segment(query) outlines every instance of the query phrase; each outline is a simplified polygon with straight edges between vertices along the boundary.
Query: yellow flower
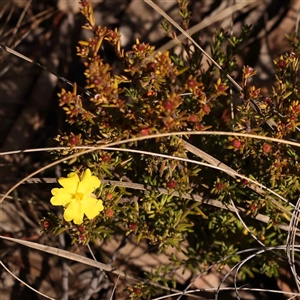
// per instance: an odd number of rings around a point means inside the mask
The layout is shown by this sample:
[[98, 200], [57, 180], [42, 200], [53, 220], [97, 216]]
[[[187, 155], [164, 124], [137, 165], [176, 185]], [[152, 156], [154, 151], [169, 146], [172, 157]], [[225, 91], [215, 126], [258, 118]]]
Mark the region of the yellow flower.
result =
[[83, 174], [80, 180], [77, 174], [73, 172], [69, 174], [67, 178], [62, 177], [58, 179], [59, 184], [64, 188], [55, 188], [51, 190], [53, 196], [50, 201], [52, 205], [57, 206], [63, 205], [65, 209], [64, 214], [64, 219], [69, 222], [73, 220], [74, 224], [82, 224], [84, 215], [85, 215], [90, 219], [92, 219], [98, 215], [104, 208], [101, 200], [97, 200], [92, 192], [100, 186], [100, 180], [96, 176], [92, 176], [90, 169], [86, 169]]

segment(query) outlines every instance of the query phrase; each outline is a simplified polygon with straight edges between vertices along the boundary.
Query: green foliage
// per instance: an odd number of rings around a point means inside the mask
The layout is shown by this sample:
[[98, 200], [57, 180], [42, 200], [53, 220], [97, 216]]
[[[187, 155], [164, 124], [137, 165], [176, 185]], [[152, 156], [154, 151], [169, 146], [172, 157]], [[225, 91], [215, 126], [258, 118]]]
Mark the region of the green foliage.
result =
[[[76, 51], [85, 61], [86, 88], [93, 93], [88, 100], [75, 89], [71, 92], [62, 90], [59, 95], [59, 104], [66, 113], [66, 121], [70, 126], [69, 131], [61, 133], [55, 138], [57, 145], [71, 147], [64, 152], [56, 154], [60, 156], [81, 152], [75, 146], [96, 146], [140, 136], [178, 131], [225, 130], [283, 139], [297, 139], [300, 109], [299, 98], [299, 65], [300, 45], [298, 37], [290, 37], [293, 52], [288, 53], [274, 61], [277, 70], [276, 83], [269, 95], [263, 94], [260, 89], [250, 84], [250, 79], [257, 73], [251, 66], [244, 66], [241, 72], [242, 92], [234, 97], [239, 98], [234, 118], [230, 117], [230, 105], [232, 98], [229, 93], [230, 83], [226, 75], [239, 70], [235, 56], [251, 30], [245, 26], [239, 36], [231, 36], [222, 29], [217, 32], [211, 44], [211, 53], [216, 62], [222, 66], [224, 73], [210, 63], [206, 69], [202, 68], [203, 54], [187, 42], [182, 46], [186, 53], [176, 54], [172, 52], [156, 53], [153, 46], [137, 40], [129, 52], [121, 48], [119, 31], [95, 25], [92, 8], [86, 0], [82, 12], [88, 21], [84, 26], [93, 36], [87, 41], [80, 41]], [[281, 245], [287, 234], [281, 231], [278, 225], [289, 220], [291, 209], [286, 202], [276, 198], [270, 193], [258, 193], [251, 189], [249, 181], [230, 177], [219, 171], [178, 160], [123, 151], [98, 150], [78, 157], [69, 162], [70, 169], [79, 172], [89, 167], [99, 179], [103, 179], [140, 183], [147, 187], [145, 190], [127, 189], [103, 183], [97, 194], [105, 208], [103, 213], [91, 221], [87, 220], [79, 227], [54, 217], [48, 218], [54, 233], [58, 233], [60, 227], [68, 230], [74, 242], [86, 243], [91, 240], [109, 238], [116, 232], [136, 235], [137, 242], [145, 238], [151, 244], [158, 245], [160, 251], [165, 251], [172, 246], [183, 252], [186, 258], [182, 260], [172, 255], [169, 266], [149, 275], [149, 279], [167, 285], [165, 275], [179, 266], [197, 273], [221, 258], [232, 254], [231, 258], [221, 264], [220, 268], [225, 264], [232, 266], [243, 259], [246, 255], [234, 255], [239, 250], [258, 246], [257, 242], [251, 238], [235, 214], [224, 209], [218, 209], [184, 197], [193, 193], [217, 200], [227, 205], [232, 201], [246, 212], [241, 215], [253, 234], [267, 246]], [[262, 140], [239, 136], [225, 137], [215, 136], [170, 136], [130, 143], [121, 147], [169, 155], [173, 157], [199, 159], [188, 153], [183, 143], [183, 137], [245, 176], [256, 179], [293, 203], [298, 196], [300, 188], [298, 176], [300, 166], [298, 151], [286, 144], [276, 144]], [[277, 257], [266, 254], [241, 268], [240, 277], [252, 276], [256, 270], [269, 276], [276, 276], [278, 272]], [[99, 48], [109, 44], [124, 67], [119, 75], [99, 54]], [[131, 300], [157, 292], [145, 285], [140, 284], [129, 289]], [[190, 17], [187, 1], [179, 1], [183, 28], [188, 28]], [[261, 223], [253, 218], [262, 213], [270, 218], [268, 224]], [[170, 36], [174, 35], [171, 24], [164, 23], [163, 27]]]

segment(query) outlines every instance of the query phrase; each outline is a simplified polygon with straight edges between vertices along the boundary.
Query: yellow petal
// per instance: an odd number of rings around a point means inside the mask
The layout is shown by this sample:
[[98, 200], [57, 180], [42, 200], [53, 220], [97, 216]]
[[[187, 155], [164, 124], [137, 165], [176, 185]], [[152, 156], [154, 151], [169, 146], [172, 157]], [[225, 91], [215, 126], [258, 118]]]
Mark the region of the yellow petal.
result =
[[78, 186], [79, 180], [79, 179], [78, 175], [74, 172], [70, 173], [69, 173], [67, 178], [63, 177], [59, 178], [58, 181], [60, 185], [70, 193], [73, 194], [75, 194]]
[[78, 186], [77, 192], [80, 193], [87, 195], [91, 193], [97, 188], [100, 186], [100, 181], [96, 176], [92, 176], [90, 169], [86, 169]]
[[93, 198], [87, 197], [82, 200], [82, 208], [85, 215], [90, 219], [92, 219], [98, 215], [100, 211], [101, 211], [104, 209], [102, 201]]
[[83, 221], [83, 217], [84, 215], [81, 203], [80, 201], [72, 201], [67, 207], [65, 210], [64, 215], [64, 219], [69, 222], [73, 220], [74, 223], [77, 224], [81, 224]]
[[66, 189], [60, 188], [55, 188], [51, 190], [51, 192], [53, 196], [50, 200], [51, 204], [55, 206], [63, 205], [64, 206], [68, 204], [72, 199], [72, 195], [65, 190]]

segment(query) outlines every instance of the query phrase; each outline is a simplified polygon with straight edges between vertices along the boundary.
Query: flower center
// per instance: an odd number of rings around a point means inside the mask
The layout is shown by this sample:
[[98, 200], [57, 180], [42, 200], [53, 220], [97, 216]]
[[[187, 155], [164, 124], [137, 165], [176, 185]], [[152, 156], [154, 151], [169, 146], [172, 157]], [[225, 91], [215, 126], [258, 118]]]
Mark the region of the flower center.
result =
[[83, 193], [76, 193], [74, 196], [75, 200], [80, 201], [83, 199]]

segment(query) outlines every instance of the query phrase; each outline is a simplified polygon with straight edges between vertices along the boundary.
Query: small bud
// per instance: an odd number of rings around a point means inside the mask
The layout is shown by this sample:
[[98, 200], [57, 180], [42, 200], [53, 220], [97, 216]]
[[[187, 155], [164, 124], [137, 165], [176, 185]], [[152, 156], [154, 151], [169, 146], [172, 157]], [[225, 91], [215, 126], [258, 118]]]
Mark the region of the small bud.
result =
[[166, 110], [172, 110], [173, 108], [173, 102], [169, 100], [165, 100], [167, 101], [164, 101], [163, 106]]
[[85, 231], [85, 227], [81, 225], [81, 226], [78, 227], [79, 232], [82, 233]]
[[134, 291], [135, 294], [137, 295], [141, 294], [141, 289], [140, 288], [136, 288]]
[[61, 102], [66, 103], [69, 101], [69, 98], [67, 94], [65, 94], [60, 98]]
[[112, 200], [113, 196], [113, 194], [112, 193], [108, 193], [106, 196], [106, 200], [110, 200], [108, 201]]
[[136, 223], [132, 223], [134, 222], [130, 223], [129, 224], [128, 226], [130, 230], [135, 230], [137, 227]]
[[249, 184], [248, 180], [244, 179], [242, 181], [242, 185], [247, 186]]
[[100, 78], [96, 77], [97, 78], [94, 78], [92, 82], [94, 85], [98, 85], [102, 84], [102, 80]]
[[197, 116], [196, 115], [192, 115], [189, 117], [189, 121], [195, 123], [197, 120]]
[[81, 4], [84, 8], [85, 7], [89, 5], [89, 2], [86, 0], [81, 0]]
[[264, 101], [266, 104], [271, 104], [272, 103], [272, 99], [270, 97], [266, 97], [265, 96]]
[[150, 72], [155, 72], [156, 68], [156, 63], [152, 62], [148, 64], [147, 67]]
[[293, 110], [295, 113], [299, 113], [300, 111], [300, 105], [295, 105], [294, 107], [293, 105]]
[[215, 186], [216, 189], [220, 191], [223, 190], [224, 186], [223, 183], [219, 182], [217, 182]]
[[110, 156], [108, 154], [104, 154], [104, 156], [103, 154], [101, 158], [103, 162], [109, 162], [110, 160]]
[[49, 228], [50, 224], [51, 223], [47, 220], [45, 220], [42, 222], [42, 226], [46, 229]]
[[79, 141], [79, 137], [75, 135], [72, 135], [71, 137], [70, 135], [69, 142], [71, 145], [77, 145], [78, 141]]
[[207, 105], [203, 105], [202, 109], [205, 114], [209, 114], [210, 112], [210, 107]]
[[109, 36], [111, 39], [115, 39], [119, 36], [118, 35], [115, 31], [111, 31], [109, 35]]
[[243, 72], [244, 76], [246, 79], [255, 75], [256, 73], [256, 72], [252, 67], [248, 66], [244, 66], [243, 68]]
[[196, 128], [200, 131], [201, 130], [203, 130], [204, 126], [202, 123], [198, 123], [200, 124], [197, 124]]
[[173, 189], [175, 188], [177, 184], [176, 181], [172, 180], [168, 182], [167, 185], [168, 188]]
[[253, 73], [254, 69], [252, 67], [248, 66], [246, 66], [245, 68], [244, 66], [244, 71], [245, 75], [251, 75]]
[[110, 218], [113, 217], [114, 213], [112, 209], [107, 209], [105, 212], [105, 216]]
[[189, 81], [188, 79], [187, 85], [188, 83], [188, 87], [192, 89], [196, 87], [197, 85], [197, 81], [192, 79], [190, 79]]
[[266, 142], [263, 146], [263, 149], [264, 153], [269, 153], [271, 149], [271, 145], [267, 143]]
[[226, 87], [222, 82], [219, 86], [218, 84], [218, 91], [221, 92], [225, 92], [226, 91]]
[[144, 128], [142, 129], [141, 129], [140, 133], [142, 136], [146, 136], [149, 135], [149, 128]]
[[284, 69], [286, 66], [286, 62], [283, 60], [279, 60], [277, 64], [279, 68]]
[[241, 141], [240, 141], [236, 139], [232, 141], [232, 145], [234, 149], [240, 149], [242, 145]]
[[145, 45], [143, 44], [137, 44], [136, 47], [137, 50], [140, 51], [144, 51], [145, 49]]

